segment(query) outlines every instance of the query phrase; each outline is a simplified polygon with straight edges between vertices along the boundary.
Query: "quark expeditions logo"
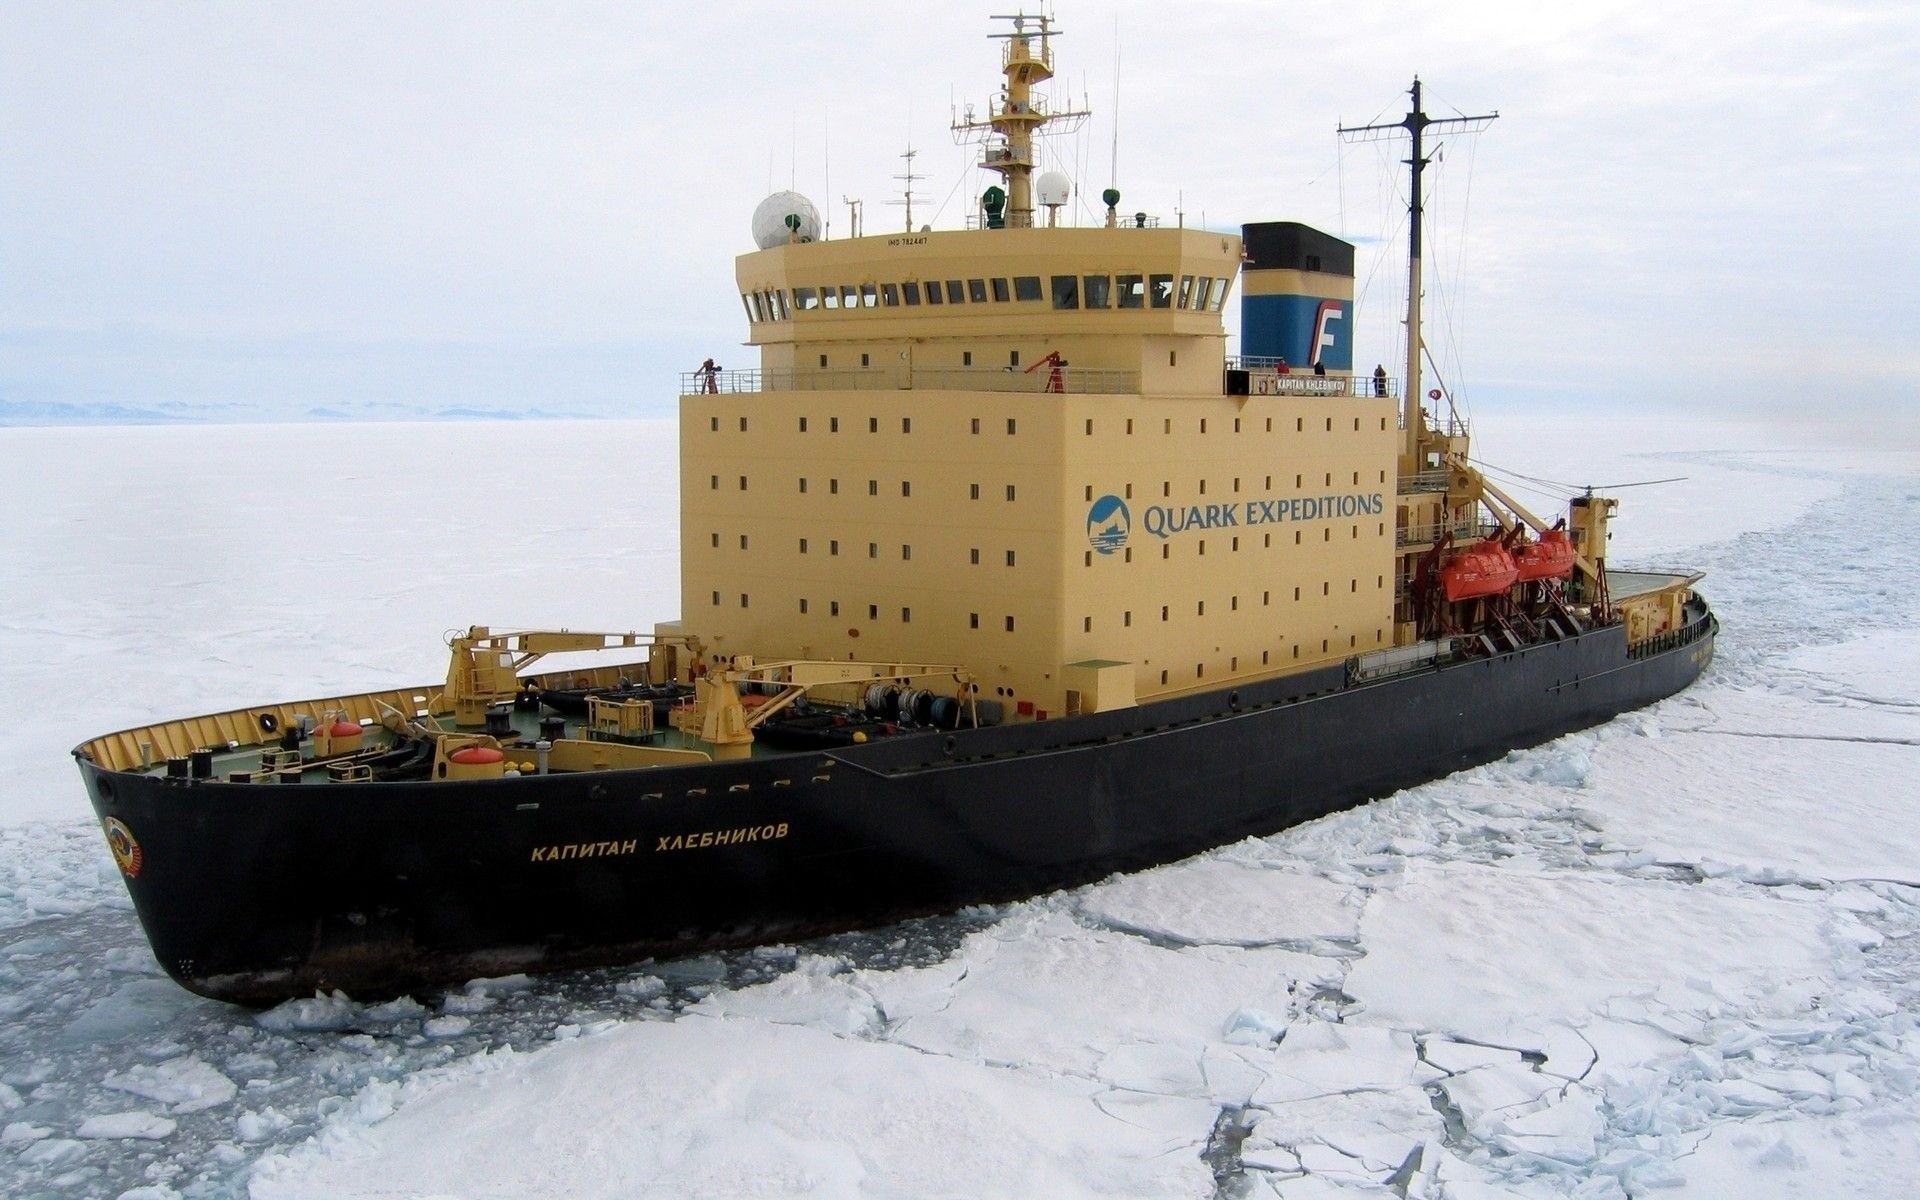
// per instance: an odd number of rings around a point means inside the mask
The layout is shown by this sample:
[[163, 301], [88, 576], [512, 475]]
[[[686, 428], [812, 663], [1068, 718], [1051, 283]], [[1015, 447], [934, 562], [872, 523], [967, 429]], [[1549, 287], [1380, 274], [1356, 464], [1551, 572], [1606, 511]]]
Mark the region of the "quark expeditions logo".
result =
[[103, 830], [116, 863], [125, 876], [131, 879], [140, 875], [144, 861], [143, 851], [129, 828], [118, 819], [109, 817], [103, 821]]
[[1144, 510], [1142, 524], [1148, 533], [1163, 540], [1180, 533], [1220, 529], [1234, 529], [1270, 524], [1311, 522], [1380, 514], [1384, 509], [1384, 496], [1379, 492], [1273, 499], [1257, 499], [1226, 504], [1176, 506], [1154, 505]]
[[1090, 546], [1101, 555], [1113, 555], [1125, 545], [1131, 529], [1131, 516], [1126, 504], [1117, 496], [1108, 493], [1095, 501], [1089, 511], [1087, 519], [1087, 535]]

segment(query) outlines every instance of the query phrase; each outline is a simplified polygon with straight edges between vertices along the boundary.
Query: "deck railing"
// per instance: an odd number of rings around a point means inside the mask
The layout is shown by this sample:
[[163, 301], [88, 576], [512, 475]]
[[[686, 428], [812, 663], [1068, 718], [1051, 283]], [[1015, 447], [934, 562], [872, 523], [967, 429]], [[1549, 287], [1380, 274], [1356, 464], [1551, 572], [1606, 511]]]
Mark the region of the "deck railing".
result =
[[[1287, 373], [1279, 372], [1280, 358], [1267, 356], [1230, 356], [1224, 361], [1227, 372], [1246, 372], [1247, 395], [1300, 395], [1366, 397], [1398, 395], [1398, 380], [1377, 381], [1370, 375], [1333, 374], [1316, 375], [1308, 368], [1292, 365]], [[1242, 394], [1235, 391], [1229, 375], [1227, 394]]]
[[873, 368], [768, 370], [754, 369], [685, 372], [680, 377], [681, 395], [837, 390], [955, 390], [1017, 393], [1138, 394], [1140, 373], [1129, 370], [1064, 367], [1055, 372], [1045, 367], [1030, 372], [1019, 368], [916, 368]]
[[1396, 530], [1396, 546], [1431, 545], [1444, 534], [1451, 533], [1456, 543], [1468, 543], [1492, 536], [1501, 528], [1496, 524], [1473, 521], [1407, 526]]

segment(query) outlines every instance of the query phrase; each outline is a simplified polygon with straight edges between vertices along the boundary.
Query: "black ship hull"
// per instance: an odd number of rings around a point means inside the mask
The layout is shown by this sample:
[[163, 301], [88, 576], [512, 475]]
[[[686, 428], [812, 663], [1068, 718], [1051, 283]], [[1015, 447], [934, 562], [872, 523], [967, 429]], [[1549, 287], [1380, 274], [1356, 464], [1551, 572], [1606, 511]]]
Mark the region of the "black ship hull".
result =
[[1686, 688], [1710, 661], [1717, 626], [1703, 601], [1691, 601], [1684, 627], [1631, 651], [1619, 626], [1370, 682], [1350, 683], [1342, 666], [1094, 715], [873, 742], [841, 749], [642, 770], [543, 775], [492, 781], [266, 786], [107, 771], [81, 755], [81, 769], [98, 816], [120, 822], [139, 840], [139, 865], [127, 885], [159, 962], [180, 984], [204, 996], [256, 1005], [336, 987], [363, 999], [501, 973], [614, 963], [815, 934], [1030, 895], [1184, 857], [1247, 835], [1266, 834], [1611, 718]]

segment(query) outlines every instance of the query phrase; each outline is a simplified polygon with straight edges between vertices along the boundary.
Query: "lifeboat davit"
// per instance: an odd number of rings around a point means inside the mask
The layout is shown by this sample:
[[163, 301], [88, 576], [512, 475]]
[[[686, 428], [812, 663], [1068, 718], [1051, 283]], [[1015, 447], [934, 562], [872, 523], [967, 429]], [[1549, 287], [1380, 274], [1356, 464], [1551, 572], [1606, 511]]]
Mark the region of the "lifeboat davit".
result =
[[1513, 556], [1498, 538], [1490, 538], [1477, 543], [1449, 558], [1439, 572], [1447, 600], [1454, 602], [1503, 594], [1519, 579], [1519, 569]]
[[1549, 529], [1542, 533], [1538, 541], [1523, 544], [1517, 548], [1514, 555], [1518, 570], [1518, 579], [1523, 582], [1567, 578], [1571, 575], [1575, 560], [1575, 552], [1567, 532], [1562, 529]]

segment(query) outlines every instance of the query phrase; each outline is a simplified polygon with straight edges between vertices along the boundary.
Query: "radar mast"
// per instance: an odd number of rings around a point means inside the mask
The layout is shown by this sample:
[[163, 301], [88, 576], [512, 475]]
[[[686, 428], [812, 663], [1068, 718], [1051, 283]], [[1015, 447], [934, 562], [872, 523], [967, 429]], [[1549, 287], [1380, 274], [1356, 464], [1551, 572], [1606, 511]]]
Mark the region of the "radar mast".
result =
[[985, 120], [975, 120], [970, 104], [964, 117], [951, 125], [957, 140], [980, 139], [984, 144], [981, 166], [1003, 175], [1008, 195], [1007, 227], [1031, 227], [1034, 223], [1033, 176], [1033, 139], [1047, 125], [1055, 126], [1045, 132], [1069, 132], [1081, 125], [1089, 114], [1084, 109], [1049, 112], [1044, 98], [1033, 96], [1032, 87], [1053, 77], [1050, 38], [1061, 35], [1049, 16], [1021, 13], [991, 18], [1012, 23], [1012, 31], [992, 34], [988, 37], [1006, 40], [1002, 62], [1006, 83]]
[[1430, 162], [1423, 147], [1426, 130], [1478, 132], [1499, 117], [1497, 111], [1483, 115], [1436, 119], [1428, 116], [1422, 108], [1422, 84], [1416, 76], [1409, 91], [1411, 106], [1409, 112], [1398, 121], [1355, 127], [1340, 126], [1337, 133], [1351, 141], [1370, 141], [1404, 131], [1411, 137], [1410, 158], [1404, 161], [1410, 166], [1407, 337], [1407, 361], [1403, 392], [1403, 454], [1414, 456], [1422, 433], [1420, 367], [1423, 344], [1421, 327], [1423, 192], [1423, 170]]

